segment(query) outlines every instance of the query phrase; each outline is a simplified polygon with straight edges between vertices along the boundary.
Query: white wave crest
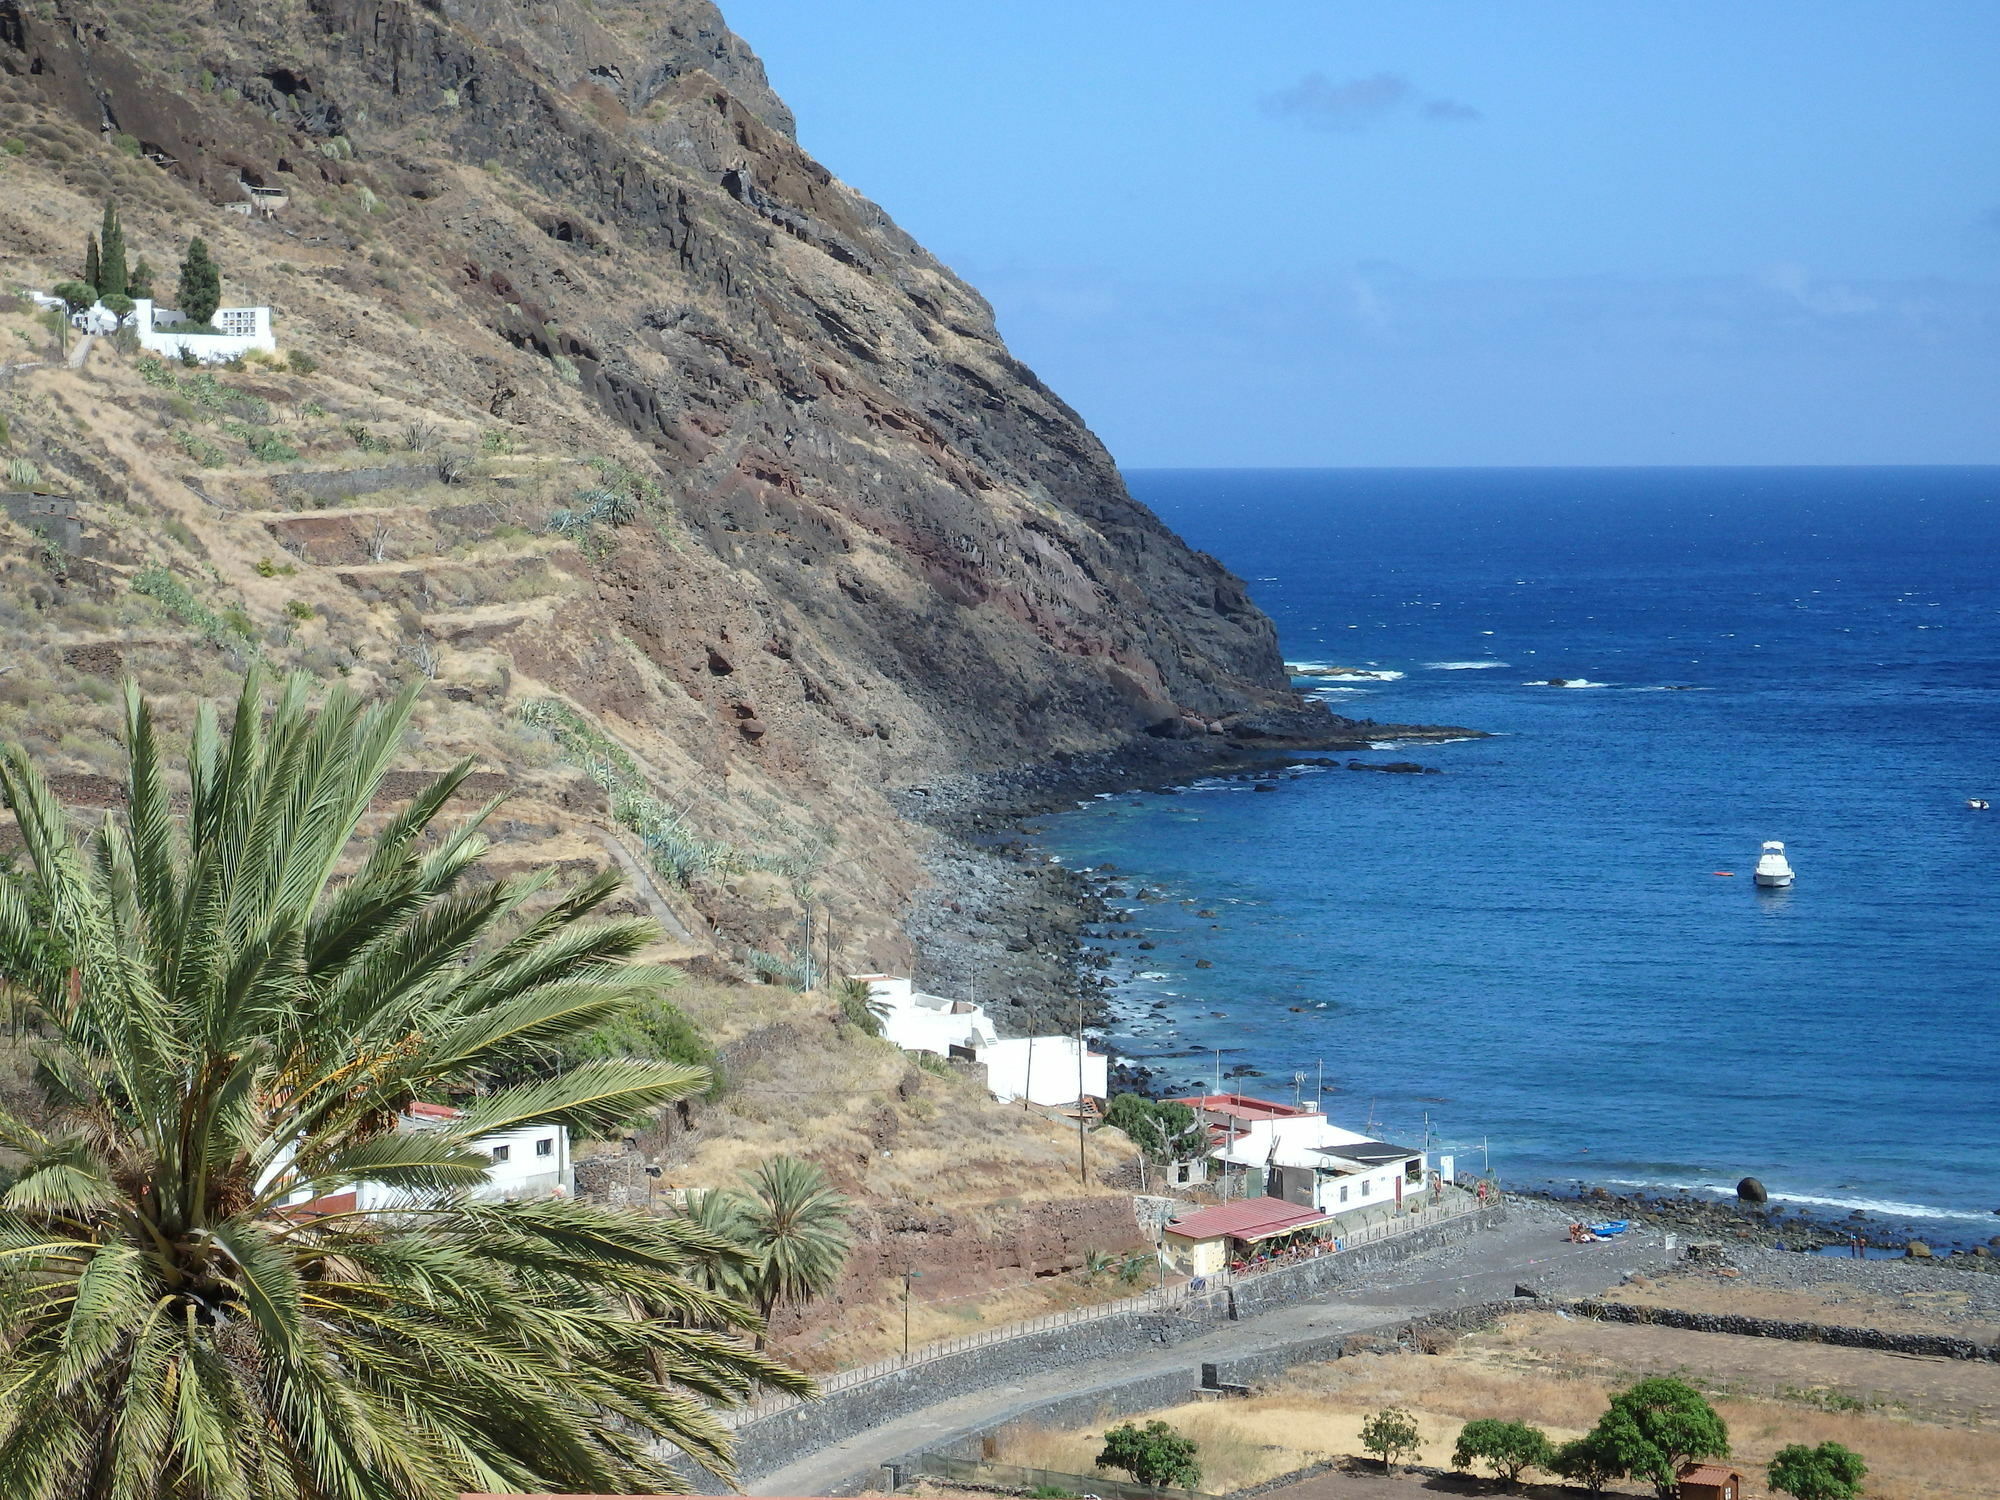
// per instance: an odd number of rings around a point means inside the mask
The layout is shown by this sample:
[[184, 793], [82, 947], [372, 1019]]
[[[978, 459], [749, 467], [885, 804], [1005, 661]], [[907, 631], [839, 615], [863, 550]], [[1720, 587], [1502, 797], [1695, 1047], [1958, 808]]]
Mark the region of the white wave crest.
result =
[[1586, 688], [1600, 688], [1609, 686], [1609, 684], [1582, 678], [1569, 678], [1567, 679], [1547, 679], [1528, 682], [1522, 685], [1542, 687], [1546, 686], [1559, 687], [1567, 689]]
[[1495, 660], [1478, 660], [1476, 661], [1446, 661], [1425, 663], [1425, 669], [1443, 671], [1465, 671], [1504, 668], [1512, 664]]
[[1289, 663], [1287, 669], [1292, 676], [1322, 679], [1382, 681], [1400, 680], [1407, 674], [1391, 669], [1363, 668], [1324, 665], [1312, 663]]

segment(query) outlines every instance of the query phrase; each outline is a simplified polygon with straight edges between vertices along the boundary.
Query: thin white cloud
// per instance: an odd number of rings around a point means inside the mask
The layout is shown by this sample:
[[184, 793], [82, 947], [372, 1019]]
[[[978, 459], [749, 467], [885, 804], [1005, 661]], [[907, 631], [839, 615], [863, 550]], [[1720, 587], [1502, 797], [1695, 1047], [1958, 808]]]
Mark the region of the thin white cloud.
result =
[[1336, 83], [1323, 73], [1313, 71], [1288, 88], [1263, 96], [1258, 103], [1266, 115], [1314, 130], [1339, 133], [1356, 133], [1404, 110], [1414, 110], [1421, 118], [1448, 123], [1470, 123], [1484, 118], [1480, 110], [1452, 99], [1424, 97], [1405, 77], [1385, 72]]

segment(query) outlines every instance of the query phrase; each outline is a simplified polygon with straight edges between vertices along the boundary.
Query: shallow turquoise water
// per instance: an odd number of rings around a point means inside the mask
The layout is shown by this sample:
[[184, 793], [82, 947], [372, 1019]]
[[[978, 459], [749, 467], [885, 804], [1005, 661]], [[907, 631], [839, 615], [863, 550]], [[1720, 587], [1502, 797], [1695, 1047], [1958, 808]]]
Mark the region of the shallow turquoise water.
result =
[[[1186, 537], [1234, 567], [1277, 621], [1289, 659], [1404, 675], [1330, 684], [1335, 709], [1356, 718], [1477, 726], [1496, 738], [1361, 757], [1423, 760], [1442, 776], [1365, 775], [1307, 756], [1267, 794], [1234, 780], [1102, 800], [1048, 822], [1047, 845], [1073, 865], [1112, 862], [1169, 898], [1131, 906], [1157, 949], [1110, 941], [1120, 988], [1115, 1050], [1193, 1083], [1247, 1065], [1243, 1089], [1285, 1099], [1326, 1079], [1336, 1120], [1471, 1146], [1510, 1179], [1727, 1187], [1749, 1172], [1780, 1196], [1831, 1211], [1948, 1214], [1957, 1233], [1984, 1238], [2000, 1205], [2000, 756], [2000, 471], [1989, 470], [1136, 472], [1132, 487]], [[1800, 877], [1789, 893], [1757, 893], [1748, 874], [1764, 838], [1784, 839]]]

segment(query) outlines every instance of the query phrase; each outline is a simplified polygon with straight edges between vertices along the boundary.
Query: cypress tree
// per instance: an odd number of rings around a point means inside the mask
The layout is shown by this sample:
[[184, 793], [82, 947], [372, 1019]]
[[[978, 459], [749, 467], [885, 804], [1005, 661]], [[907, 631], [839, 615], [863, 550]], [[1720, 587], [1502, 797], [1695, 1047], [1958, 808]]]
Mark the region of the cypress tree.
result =
[[129, 277], [125, 239], [114, 202], [106, 201], [100, 235], [100, 252], [101, 274], [97, 282], [101, 295], [129, 295]]
[[192, 238], [180, 269], [177, 299], [183, 318], [198, 325], [208, 324], [220, 304], [220, 284], [219, 269], [211, 258], [204, 240], [197, 236]]
[[152, 299], [154, 295], [152, 282], [154, 273], [147, 259], [141, 255], [129, 274], [126, 294], [131, 297]]
[[95, 289], [100, 287], [102, 272], [99, 241], [95, 233], [87, 236], [87, 244], [83, 278], [83, 282]]

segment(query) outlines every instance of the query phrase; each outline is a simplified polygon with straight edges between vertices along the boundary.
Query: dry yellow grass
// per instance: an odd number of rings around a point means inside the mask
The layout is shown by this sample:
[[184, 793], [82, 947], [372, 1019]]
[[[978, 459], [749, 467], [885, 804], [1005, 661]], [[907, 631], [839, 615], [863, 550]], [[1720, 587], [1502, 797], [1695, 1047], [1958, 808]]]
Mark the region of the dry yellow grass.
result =
[[[1647, 1374], [1673, 1374], [1706, 1386], [1730, 1429], [1736, 1459], [1750, 1477], [1745, 1500], [1761, 1500], [1763, 1467], [1778, 1448], [1790, 1443], [1840, 1442], [1862, 1454], [1870, 1466], [1870, 1500], [1988, 1500], [2000, 1490], [2000, 1431], [1982, 1417], [1921, 1421], [1904, 1412], [1829, 1410], [1807, 1389], [1795, 1400], [1720, 1391], [1711, 1376], [1736, 1374], [1735, 1346], [1757, 1342], [1717, 1335], [1685, 1334], [1666, 1365], [1647, 1340], [1627, 1340], [1623, 1369], [1602, 1350], [1578, 1351], [1553, 1336], [1566, 1326], [1536, 1314], [1469, 1338], [1444, 1355], [1364, 1355], [1306, 1368], [1244, 1401], [1187, 1404], [1142, 1414], [1129, 1420], [1163, 1419], [1200, 1443], [1205, 1488], [1217, 1491], [1280, 1474], [1329, 1456], [1360, 1455], [1359, 1426], [1368, 1414], [1394, 1404], [1413, 1411], [1423, 1436], [1422, 1462], [1446, 1464], [1460, 1425], [1477, 1417], [1525, 1421], [1561, 1442], [1590, 1428], [1618, 1387]], [[994, 1456], [1000, 1461], [1089, 1474], [1105, 1423], [1066, 1433], [1025, 1427], [1002, 1432]], [[1927, 1362], [1912, 1361], [1911, 1395], [1918, 1395]], [[1592, 1324], [1589, 1331], [1606, 1334], [1663, 1332]]]

